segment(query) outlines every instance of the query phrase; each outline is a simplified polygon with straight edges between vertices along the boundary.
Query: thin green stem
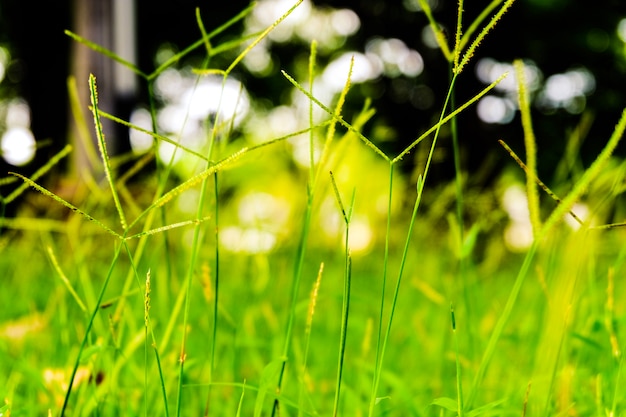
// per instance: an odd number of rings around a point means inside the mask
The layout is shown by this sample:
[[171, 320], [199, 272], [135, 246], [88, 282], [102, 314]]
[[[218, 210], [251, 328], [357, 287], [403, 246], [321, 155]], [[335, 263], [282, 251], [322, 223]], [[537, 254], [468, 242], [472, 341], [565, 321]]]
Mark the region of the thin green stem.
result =
[[[377, 348], [377, 359], [372, 396], [370, 400], [369, 416], [373, 416], [374, 408], [376, 404], [376, 399], [386, 351], [391, 331], [396, 308], [407, 258], [414, 225], [416, 220], [422, 196], [424, 183], [420, 175], [417, 182], [417, 192], [412, 214], [408, 229], [397, 278], [386, 329], [382, 342], [379, 354]], [[382, 321], [382, 310], [381, 312], [381, 323]]]
[[219, 320], [218, 311], [219, 289], [220, 264], [219, 243], [219, 206], [217, 203], [219, 200], [219, 196], [218, 173], [216, 172], [214, 176], [214, 199], [216, 203], [214, 208], [215, 224], [215, 262], [214, 266], [215, 276], [213, 295], [214, 293], [213, 312], [213, 327], [210, 353], [209, 384], [205, 409], [205, 416], [209, 416], [209, 411], [212, 381], [215, 368], [215, 356], [217, 340], [217, 331]]
[[332, 416], [337, 417], [339, 410], [339, 404], [344, 363], [348, 327], [351, 284], [351, 275], [352, 263], [349, 243], [350, 221], [352, 210], [354, 206], [354, 193], [353, 195], [352, 202], [349, 210], [346, 209], [343, 203], [333, 175], [331, 170], [330, 175], [331, 181], [335, 194], [338, 203], [342, 214], [345, 226], [345, 239], [344, 243], [345, 251], [344, 283], [342, 309], [342, 315], [340, 339], [339, 346], [338, 363], [335, 390], [335, 395]]
[[451, 305], [451, 318], [452, 328], [455, 346], [456, 377], [457, 393], [457, 411], [458, 417], [465, 417], [464, 407], [463, 396], [462, 384], [461, 369], [461, 365], [459, 357], [459, 348], [457, 330], [455, 313], [453, 308]]
[[60, 415], [62, 417], [65, 415], [67, 408], [69, 404], [69, 400], [82, 354], [85, 348], [90, 335], [91, 330], [105, 293], [113, 273], [114, 268], [117, 264], [118, 259], [123, 247], [126, 246], [121, 241], [118, 245], [101, 289], [90, 317], [79, 350], [68, 384], [68, 388], [65, 396]]
[[[462, 287], [462, 291], [465, 307], [465, 315], [468, 322], [471, 321], [472, 304], [470, 299], [470, 295], [467, 270], [469, 260], [464, 250], [465, 235], [464, 206], [463, 173], [461, 163], [461, 149], [459, 143], [459, 135], [457, 119], [455, 116], [450, 122], [455, 172], [456, 214], [458, 230], [459, 272], [459, 282]], [[455, 91], [451, 91], [450, 96], [450, 112], [453, 113], [456, 109], [456, 99]], [[468, 336], [470, 340], [469, 346], [473, 347], [471, 330], [468, 327]], [[451, 71], [451, 85], [454, 78], [454, 71]]]
[[301, 234], [298, 246], [294, 268], [291, 293], [290, 308], [287, 323], [285, 327], [285, 332], [282, 353], [283, 361], [279, 373], [276, 392], [277, 396], [274, 402], [271, 415], [275, 416], [278, 410], [279, 402], [279, 397], [282, 387], [287, 360], [288, 355], [291, 343], [291, 337], [296, 314], [297, 303], [304, 260], [310, 227], [313, 201], [313, 192], [307, 190], [308, 197]]
[[519, 271], [506, 304], [502, 312], [490, 337], [474, 380], [467, 403], [467, 408], [471, 409], [477, 396], [479, 387], [483, 380], [488, 367], [495, 352], [496, 345], [500, 338], [509, 319], [518, 296], [529, 270], [537, 250], [537, 241], [534, 241], [526, 255], [523, 264]]
[[374, 373], [370, 398], [368, 417], [372, 417], [374, 413], [374, 408], [377, 402], [377, 395], [380, 376], [382, 371], [381, 367], [382, 357], [382, 337], [383, 321], [385, 306], [385, 293], [387, 282], [391, 228], [392, 196], [394, 169], [394, 163], [389, 163], [389, 177], [387, 217], [387, 222], [385, 238], [385, 246], [383, 264], [383, 271], [379, 313], [379, 319], [377, 334], [376, 352]]

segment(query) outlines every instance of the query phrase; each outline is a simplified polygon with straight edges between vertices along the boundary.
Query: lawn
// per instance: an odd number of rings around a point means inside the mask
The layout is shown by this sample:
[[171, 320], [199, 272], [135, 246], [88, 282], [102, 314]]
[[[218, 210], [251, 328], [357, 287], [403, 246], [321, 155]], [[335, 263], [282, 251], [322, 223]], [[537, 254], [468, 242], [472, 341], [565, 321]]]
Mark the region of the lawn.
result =
[[[467, 101], [453, 106], [448, 98], [433, 126], [396, 155], [389, 155], [361, 132], [375, 114], [376, 103], [365, 103], [361, 112], [348, 119], [342, 112], [355, 64], [346, 71], [343, 89], [330, 104], [319, 99], [310, 85], [316, 71], [316, 43], [310, 45], [308, 73], [283, 77], [304, 98], [310, 116], [303, 128], [263, 139], [234, 127], [236, 114], [216, 113], [204, 144], [195, 148], [113, 116], [98, 107], [98, 79], [76, 80], [90, 84], [91, 105], [79, 122], [96, 140], [97, 169], [71, 181], [56, 178], [55, 167], [73, 152], [69, 145], [31, 176], [12, 173], [0, 184], [23, 184], [10, 194], [2, 194], [2, 209], [22, 198], [16, 218], [2, 218], [0, 270], [4, 281], [0, 313], [0, 416], [53, 415], [254, 415], [434, 416], [541, 415], [617, 416], [626, 413], [622, 351], [625, 310], [623, 204], [624, 162], [612, 155], [626, 129], [626, 112], [592, 165], [568, 175], [550, 190], [537, 175], [537, 154], [522, 62]], [[463, 146], [464, 132], [457, 132], [455, 117], [493, 89], [505, 77], [516, 77], [525, 148], [516, 153], [503, 143], [502, 157], [511, 159], [511, 169], [486, 189], [457, 163], [453, 182], [429, 181], [442, 129], [452, 133], [455, 153]], [[513, 2], [506, 1], [469, 31], [460, 11], [455, 39], [439, 41], [451, 68], [449, 99], [474, 53]], [[198, 18], [207, 51], [239, 50], [229, 67], [194, 69], [195, 78], [215, 77], [225, 89], [234, 68], [290, 11], [255, 37], [232, 40], [217, 49]], [[149, 136], [154, 145], [142, 154], [110, 158], [101, 122], [107, 118]], [[150, 74], [129, 66], [149, 84], [187, 53], [183, 51]], [[406, 174], [404, 162], [416, 153], [425, 156], [413, 175]], [[165, 159], [157, 147], [164, 142], [176, 149]], [[100, 49], [77, 35], [68, 33], [75, 41]], [[513, 192], [516, 215], [506, 205]], [[294, 149], [304, 149], [304, 158], [296, 161]], [[511, 238], [531, 236], [516, 247]], [[100, 48], [111, 60], [120, 58]]]

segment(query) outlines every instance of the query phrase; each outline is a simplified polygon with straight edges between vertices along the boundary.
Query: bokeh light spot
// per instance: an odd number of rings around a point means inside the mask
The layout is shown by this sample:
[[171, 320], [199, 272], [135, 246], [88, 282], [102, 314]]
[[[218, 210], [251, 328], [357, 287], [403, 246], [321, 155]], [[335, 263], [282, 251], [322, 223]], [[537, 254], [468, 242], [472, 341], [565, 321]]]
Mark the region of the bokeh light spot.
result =
[[477, 112], [480, 119], [486, 123], [497, 124], [505, 124], [511, 122], [514, 116], [514, 104], [507, 99], [490, 95], [488, 95], [480, 100], [477, 106]]
[[21, 166], [26, 164], [34, 158], [35, 154], [35, 146], [36, 142], [34, 136], [30, 130], [24, 127], [18, 126], [10, 128], [3, 134], [0, 145], [2, 151], [2, 155], [6, 162], [15, 166]]
[[[133, 129], [129, 129], [129, 137], [132, 150], [137, 153], [143, 153], [148, 151], [153, 146], [153, 138], [149, 134]], [[151, 130], [151, 117], [149, 111], [142, 108], [140, 108], [133, 111], [130, 118], [130, 123], [146, 130]]]
[[360, 20], [357, 14], [353, 11], [349, 9], [340, 9], [332, 12], [331, 17], [331, 24], [336, 33], [342, 36], [349, 36], [355, 33], [360, 27]]
[[620, 39], [624, 42], [626, 42], [626, 18], [624, 18], [619, 21], [617, 28], [617, 33]]

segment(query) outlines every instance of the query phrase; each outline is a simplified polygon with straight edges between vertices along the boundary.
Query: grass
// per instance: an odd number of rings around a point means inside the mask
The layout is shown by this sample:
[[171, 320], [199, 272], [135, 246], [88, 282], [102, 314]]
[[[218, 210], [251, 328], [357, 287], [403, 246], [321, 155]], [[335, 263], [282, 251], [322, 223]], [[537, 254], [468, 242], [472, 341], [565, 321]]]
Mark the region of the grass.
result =
[[[84, 172], [84, 182], [72, 196], [42, 180], [72, 149], [68, 146], [29, 178], [15, 172], [3, 182], [22, 181], [23, 185], [2, 199], [2, 209], [32, 187], [35, 191], [16, 219], [2, 218], [0, 265], [8, 290], [0, 293], [0, 339], [1, 415], [355, 415], [473, 416], [488, 415], [620, 415], [626, 411], [621, 331], [624, 319], [622, 275], [626, 258], [620, 220], [606, 213], [624, 213], [619, 201], [624, 163], [611, 156], [626, 129], [626, 111], [594, 163], [579, 175], [569, 174], [552, 192], [537, 175], [535, 141], [523, 77], [518, 77], [526, 162], [502, 142], [525, 176], [534, 240], [527, 252], [518, 255], [503, 250], [501, 211], [494, 195], [472, 189], [458, 157], [464, 134], [455, 127], [455, 117], [495, 87], [505, 75], [457, 107], [453, 91], [475, 51], [514, 2], [494, 0], [465, 31], [461, 0], [452, 48], [438, 36], [444, 56], [450, 63], [451, 82], [437, 122], [396, 156], [386, 154], [361, 129], [374, 114], [368, 104], [349, 121], [341, 111], [351, 86], [351, 67], [343, 90], [332, 106], [315, 97], [316, 43], [311, 44], [307, 86], [284, 71], [285, 82], [309, 99], [308, 128], [258, 144], [243, 145], [235, 136], [232, 120], [214, 120], [204, 149], [189, 149], [176, 140], [135, 126], [98, 108], [96, 78], [89, 79], [94, 130], [87, 126], [70, 80], [70, 95], [85, 147], [93, 130], [99, 146], [87, 154], [99, 155], [102, 178]], [[251, 11], [251, 7], [212, 32], [206, 32], [199, 10], [195, 18], [203, 37], [149, 74], [74, 33], [67, 35], [121, 63], [144, 79], [150, 92], [157, 76], [196, 49], [206, 49], [205, 65], [195, 71], [199, 77], [218, 74], [226, 82], [246, 54], [299, 6], [298, 2], [265, 31], [219, 44], [219, 36]], [[288, 196], [289, 212], [279, 244], [270, 252], [227, 251], [228, 225], [237, 220], [233, 190]], [[107, 152], [101, 117], [152, 135], [155, 147], [123, 175]], [[441, 130], [452, 122], [456, 177], [452, 185], [430, 185], [429, 176]], [[157, 170], [133, 190], [132, 175], [156, 156], [156, 144], [166, 141], [197, 164], [196, 174], [181, 179], [174, 174], [174, 159], [156, 162]], [[283, 159], [288, 140], [308, 140], [309, 166], [296, 172]], [[425, 153], [427, 161], [412, 185], [397, 167], [417, 149]], [[369, 252], [355, 252], [359, 216], [368, 216], [376, 234]], [[580, 220], [579, 229], [571, 230], [561, 220], [575, 211], [573, 203], [585, 199], [595, 220]], [[225, 69], [211, 67], [214, 56], [240, 50]], [[324, 237], [324, 226], [333, 215], [340, 220], [335, 235]], [[436, 33], [441, 33], [426, 1], [420, 1]], [[188, 196], [196, 196], [192, 211], [176, 208]], [[313, 116], [318, 109], [326, 116], [320, 123]], [[515, 63], [517, 75], [524, 73], [521, 62]], [[152, 96], [153, 127], [157, 109]]]

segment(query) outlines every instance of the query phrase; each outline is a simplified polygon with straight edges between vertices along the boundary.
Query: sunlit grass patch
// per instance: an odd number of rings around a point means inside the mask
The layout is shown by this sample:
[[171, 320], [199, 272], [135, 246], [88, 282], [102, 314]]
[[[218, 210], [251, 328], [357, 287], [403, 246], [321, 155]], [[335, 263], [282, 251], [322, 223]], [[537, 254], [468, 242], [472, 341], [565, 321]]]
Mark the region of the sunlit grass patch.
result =
[[[521, 61], [517, 65], [526, 152], [525, 161], [504, 143], [503, 154], [520, 167], [487, 191], [463, 170], [458, 155], [465, 134], [455, 128], [455, 119], [507, 77], [502, 73], [465, 103], [455, 102], [455, 84], [480, 44], [513, 2], [494, 1], [466, 30], [460, 1], [453, 46], [438, 38], [452, 75], [448, 95], [434, 125], [392, 156], [363, 131], [375, 114], [369, 102], [358, 113], [345, 116], [343, 109], [359, 60], [350, 59], [333, 100], [323, 100], [315, 93], [317, 42], [311, 43], [307, 71], [296, 75], [283, 72], [284, 80], [305, 103], [303, 124], [281, 125], [289, 108], [265, 112], [270, 128], [260, 133], [240, 131], [235, 97], [231, 74], [300, 5], [300, 1], [252, 34], [213, 46], [214, 36], [257, 9], [249, 8], [213, 32], [207, 32], [198, 11], [196, 18], [202, 38], [148, 74], [75, 34], [67, 35], [127, 66], [153, 88], [177, 61], [194, 49], [206, 48], [206, 65], [193, 71], [198, 83], [189, 86], [188, 113], [196, 110], [192, 95], [209, 92], [226, 97], [212, 110], [206, 137], [180, 142], [184, 124], [165, 131], [123, 121], [98, 108], [96, 78], [89, 79], [94, 130], [98, 145], [93, 162], [101, 176], [84, 173], [84, 182], [69, 191], [41, 180], [71, 150], [67, 147], [33, 175], [10, 174], [24, 185], [2, 199], [3, 207], [30, 188], [36, 191], [16, 219], [2, 219], [1, 265], [9, 290], [0, 294], [0, 347], [0, 369], [8, 380], [0, 392], [15, 414], [94, 415], [381, 415], [619, 415], [624, 409], [622, 362], [625, 288], [619, 279], [624, 270], [624, 211], [619, 202], [625, 165], [611, 156], [626, 130], [626, 112], [592, 166], [579, 172], [566, 172], [553, 191], [537, 175], [534, 144]], [[144, 154], [127, 155], [131, 168], [120, 173], [118, 161], [109, 157], [101, 121], [105, 117], [144, 135]], [[451, 183], [433, 184], [431, 178], [440, 134], [445, 125], [454, 139], [456, 177]], [[212, 68], [210, 58], [227, 50], [237, 51], [225, 68]], [[402, 172], [403, 164], [419, 152], [421, 162], [410, 176]], [[140, 181], [134, 177], [155, 160], [155, 166]], [[150, 125], [157, 126], [154, 109], [149, 109]], [[426, 12], [436, 33], [440, 25]]]

